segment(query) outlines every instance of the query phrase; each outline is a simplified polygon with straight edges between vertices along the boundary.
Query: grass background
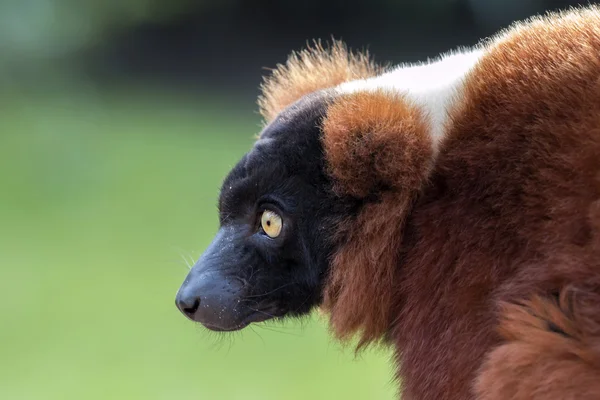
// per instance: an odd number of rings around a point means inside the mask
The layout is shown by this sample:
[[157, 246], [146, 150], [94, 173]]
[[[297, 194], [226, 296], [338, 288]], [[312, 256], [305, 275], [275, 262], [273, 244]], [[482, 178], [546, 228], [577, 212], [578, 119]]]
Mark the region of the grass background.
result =
[[174, 307], [174, 295], [187, 272], [186, 259], [195, 260], [217, 229], [216, 199], [221, 179], [252, 143], [259, 121], [257, 115], [226, 102], [209, 102], [161, 93], [144, 93], [132, 90], [115, 93], [86, 92], [52, 93], [4, 93], [0, 99], [0, 365], [0, 399], [278, 399], [393, 399], [396, 391], [388, 352], [366, 352], [356, 359], [350, 349], [343, 349], [328, 336], [326, 322], [314, 316], [303, 324], [292, 322], [282, 325], [262, 324], [232, 335], [214, 335], [186, 320]]

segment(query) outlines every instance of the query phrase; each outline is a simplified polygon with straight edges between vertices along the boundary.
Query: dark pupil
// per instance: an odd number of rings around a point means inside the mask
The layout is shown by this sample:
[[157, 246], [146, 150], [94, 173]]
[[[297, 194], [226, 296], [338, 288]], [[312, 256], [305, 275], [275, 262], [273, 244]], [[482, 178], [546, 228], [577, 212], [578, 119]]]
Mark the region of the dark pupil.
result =
[[269, 226], [271, 225], [271, 221], [269, 220], [268, 219], [266, 223], [268, 227]]

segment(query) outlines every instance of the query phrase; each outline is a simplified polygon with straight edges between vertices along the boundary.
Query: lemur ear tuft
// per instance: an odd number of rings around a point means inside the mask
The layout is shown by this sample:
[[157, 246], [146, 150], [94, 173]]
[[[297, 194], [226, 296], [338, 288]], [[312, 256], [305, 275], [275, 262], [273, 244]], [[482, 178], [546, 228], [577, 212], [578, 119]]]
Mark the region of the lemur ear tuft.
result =
[[327, 111], [327, 115], [323, 123], [323, 143], [330, 172], [334, 179], [336, 190], [343, 194], [362, 198], [381, 190], [410, 191], [419, 187], [429, 172], [432, 160], [432, 142], [422, 113], [399, 94], [379, 90], [377, 91], [364, 91], [341, 95], [332, 102]]
[[361, 53], [352, 53], [342, 41], [333, 41], [331, 46], [323, 46], [320, 41], [314, 41], [312, 45], [301, 51], [292, 53], [285, 64], [279, 64], [270, 75], [265, 77], [260, 87], [261, 91], [258, 101], [260, 112], [266, 122], [270, 122], [284, 109], [305, 95], [318, 90], [334, 87], [344, 82], [372, 77], [381, 72], [382, 68], [374, 63], [367, 52]]

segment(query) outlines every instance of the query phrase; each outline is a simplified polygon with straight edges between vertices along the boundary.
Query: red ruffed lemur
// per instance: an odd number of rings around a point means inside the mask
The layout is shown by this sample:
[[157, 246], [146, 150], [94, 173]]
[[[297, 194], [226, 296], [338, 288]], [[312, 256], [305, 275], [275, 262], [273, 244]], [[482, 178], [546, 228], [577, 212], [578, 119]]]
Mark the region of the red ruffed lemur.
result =
[[366, 55], [353, 53], [339, 42], [326, 49], [318, 45], [293, 55], [264, 81], [259, 105], [266, 124], [252, 149], [237, 164], [225, 179], [219, 198], [220, 229], [179, 290], [175, 303], [186, 316], [212, 330], [231, 331], [265, 319], [302, 316], [318, 306], [328, 313], [333, 333], [340, 339], [358, 338], [359, 347], [375, 343], [394, 347], [402, 399], [541, 399], [600, 399], [600, 8], [588, 7], [521, 22], [475, 47], [453, 52], [427, 63], [382, 69]]

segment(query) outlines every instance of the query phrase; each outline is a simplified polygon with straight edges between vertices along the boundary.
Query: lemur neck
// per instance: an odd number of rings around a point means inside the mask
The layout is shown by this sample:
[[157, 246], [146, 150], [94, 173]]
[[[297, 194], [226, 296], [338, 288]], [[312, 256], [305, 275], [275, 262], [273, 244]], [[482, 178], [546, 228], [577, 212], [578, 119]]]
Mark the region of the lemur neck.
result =
[[460, 98], [465, 78], [482, 56], [484, 50], [478, 49], [467, 49], [460, 52], [455, 52], [443, 55], [439, 59], [423, 63], [401, 65], [384, 74], [368, 79], [351, 81], [341, 85], [336, 89], [342, 93], [353, 93], [359, 91], [389, 90], [401, 93], [406, 99], [419, 107], [423, 112], [427, 122], [435, 151], [445, 135], [448, 115], [454, 104]]

